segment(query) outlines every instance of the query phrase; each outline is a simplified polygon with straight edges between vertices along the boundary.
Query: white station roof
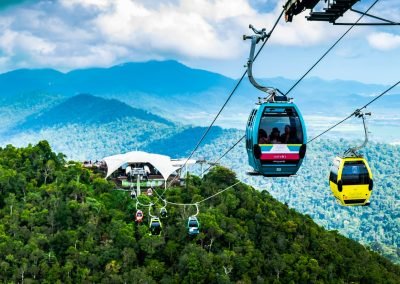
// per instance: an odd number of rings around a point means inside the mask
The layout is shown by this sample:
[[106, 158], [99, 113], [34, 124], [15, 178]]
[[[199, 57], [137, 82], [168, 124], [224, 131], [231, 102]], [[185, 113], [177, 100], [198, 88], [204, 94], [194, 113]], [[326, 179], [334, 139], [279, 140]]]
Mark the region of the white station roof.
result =
[[[141, 151], [133, 151], [123, 154], [119, 154], [103, 158], [107, 165], [107, 173], [106, 178], [108, 177], [120, 167], [127, 163], [149, 163], [155, 167], [161, 174], [165, 180], [174, 172], [182, 167], [185, 163], [186, 159], [182, 160], [171, 160], [171, 158], [165, 155], [153, 154]], [[194, 160], [188, 160], [187, 165], [195, 164], [197, 162]]]

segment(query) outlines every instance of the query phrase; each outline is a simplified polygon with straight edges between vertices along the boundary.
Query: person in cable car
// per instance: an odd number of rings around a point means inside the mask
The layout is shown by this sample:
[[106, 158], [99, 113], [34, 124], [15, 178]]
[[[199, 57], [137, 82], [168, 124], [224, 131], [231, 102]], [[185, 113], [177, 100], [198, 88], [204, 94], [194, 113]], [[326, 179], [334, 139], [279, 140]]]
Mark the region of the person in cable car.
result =
[[258, 144], [269, 144], [270, 142], [268, 138], [268, 136], [265, 130], [263, 129], [259, 129]]
[[282, 144], [294, 144], [299, 143], [299, 139], [297, 137], [296, 131], [296, 127], [292, 127], [289, 125], [285, 125], [284, 132], [280, 137], [280, 140]]
[[136, 213], [135, 217], [135, 221], [138, 223], [141, 223], [143, 220], [143, 216], [144, 218], [143, 212], [140, 210], [139, 209]]
[[285, 125], [284, 132], [280, 137], [280, 139], [281, 143], [286, 144], [288, 144], [290, 136], [291, 136], [291, 129], [290, 125]]
[[280, 132], [278, 128], [274, 127], [272, 130], [272, 131], [269, 138], [271, 144], [281, 144], [280, 137]]

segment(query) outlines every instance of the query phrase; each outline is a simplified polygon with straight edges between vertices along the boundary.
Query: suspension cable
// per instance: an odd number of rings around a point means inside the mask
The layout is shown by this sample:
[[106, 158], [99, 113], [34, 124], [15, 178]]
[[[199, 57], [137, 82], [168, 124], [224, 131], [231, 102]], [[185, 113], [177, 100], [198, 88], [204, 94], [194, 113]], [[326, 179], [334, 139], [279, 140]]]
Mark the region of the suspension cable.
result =
[[[165, 199], [162, 200], [168, 204], [179, 206], [195, 206], [212, 198], [232, 188], [242, 182], [240, 181], [239, 181], [234, 184], [229, 186], [222, 190], [221, 190], [216, 193], [201, 200], [193, 203], [181, 203], [171, 202]], [[162, 198], [162, 196], [160, 196], [156, 191], [156, 194], [160, 197], [158, 198]]]
[[362, 18], [372, 9], [379, 0], [376, 0], [366, 11], [362, 13], [362, 14], [355, 23], [352, 24], [342, 35], [318, 60], [309, 68], [285, 94], [287, 96], [303, 79], [315, 68], [330, 51], [347, 35]]

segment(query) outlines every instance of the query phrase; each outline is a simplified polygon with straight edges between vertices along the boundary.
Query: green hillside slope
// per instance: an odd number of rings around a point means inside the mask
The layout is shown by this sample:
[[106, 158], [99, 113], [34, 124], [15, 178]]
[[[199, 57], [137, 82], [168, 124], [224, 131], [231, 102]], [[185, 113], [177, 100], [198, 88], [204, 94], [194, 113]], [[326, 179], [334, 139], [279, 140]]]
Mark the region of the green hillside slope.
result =
[[[164, 231], [161, 237], [149, 236], [147, 210], [144, 225], [137, 225], [132, 221], [136, 203], [126, 193], [112, 190], [112, 185], [75, 163], [65, 163], [62, 156], [52, 152], [47, 142], [42, 141], [38, 145], [20, 149], [9, 146], [0, 150], [0, 267], [0, 282], [49, 283], [245, 283], [398, 283], [400, 276], [400, 268], [356, 242], [342, 236], [335, 231], [330, 232], [315, 224], [310, 217], [302, 215], [273, 199], [266, 191], [260, 192], [242, 183], [218, 196], [201, 203], [199, 218], [202, 225], [200, 235], [190, 240], [185, 229], [186, 218], [195, 212], [195, 208], [184, 206], [168, 206], [168, 218], [163, 219]], [[220, 167], [213, 170], [202, 179], [190, 177], [186, 188], [174, 188], [167, 191], [166, 196], [171, 202], [196, 202], [236, 182], [235, 173]], [[157, 202], [157, 198], [140, 197], [142, 203]], [[161, 205], [156, 205], [153, 214], [159, 210]]]

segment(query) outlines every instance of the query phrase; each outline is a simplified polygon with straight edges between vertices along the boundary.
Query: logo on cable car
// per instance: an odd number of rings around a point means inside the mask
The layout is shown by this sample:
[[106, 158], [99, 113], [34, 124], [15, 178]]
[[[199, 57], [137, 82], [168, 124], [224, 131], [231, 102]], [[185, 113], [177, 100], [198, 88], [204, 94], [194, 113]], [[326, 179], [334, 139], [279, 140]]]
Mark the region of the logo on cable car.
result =
[[288, 157], [285, 155], [273, 155], [273, 158], [276, 159], [285, 159]]

